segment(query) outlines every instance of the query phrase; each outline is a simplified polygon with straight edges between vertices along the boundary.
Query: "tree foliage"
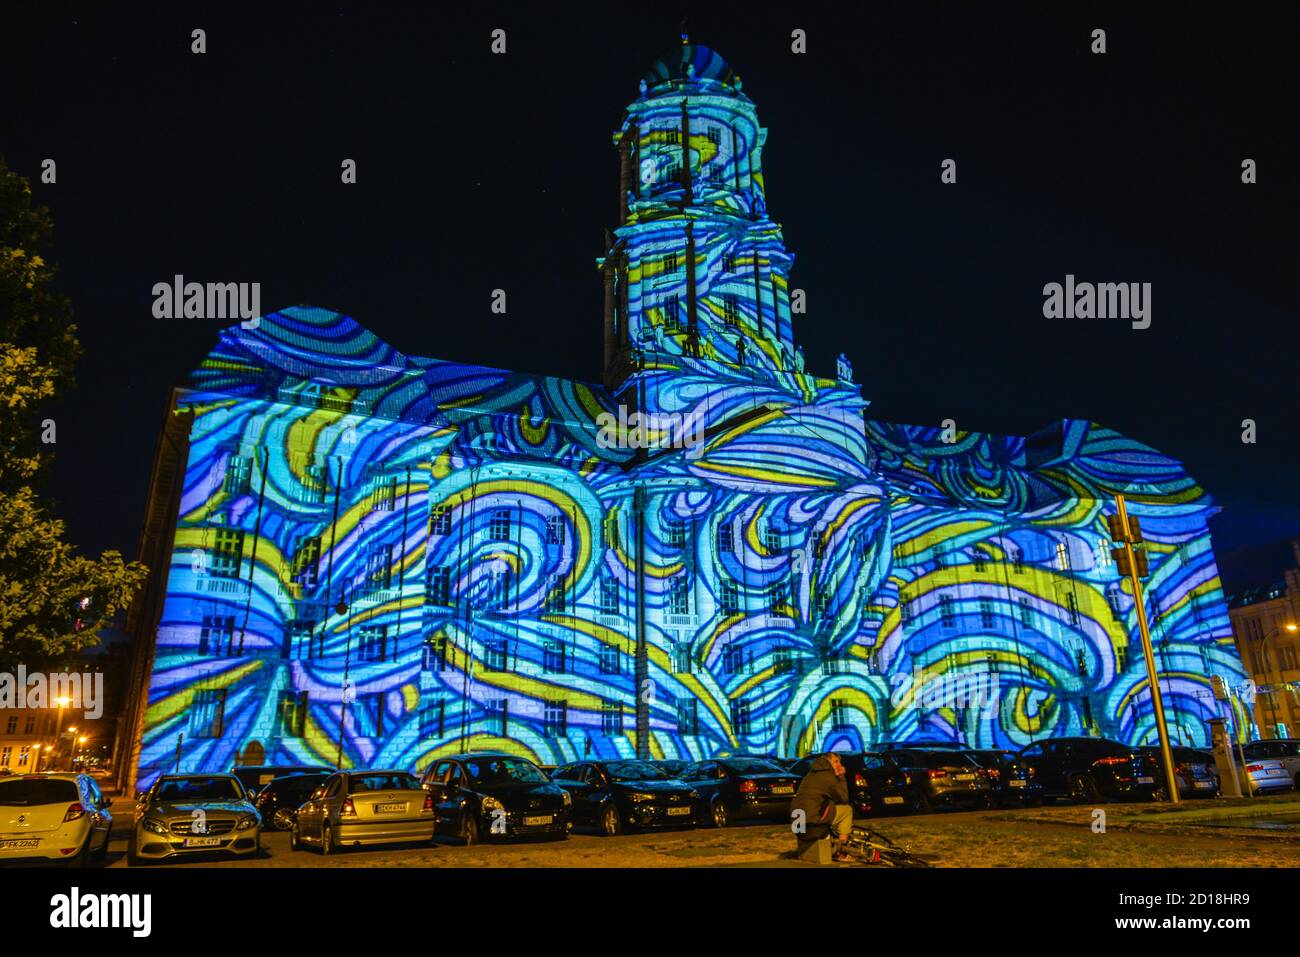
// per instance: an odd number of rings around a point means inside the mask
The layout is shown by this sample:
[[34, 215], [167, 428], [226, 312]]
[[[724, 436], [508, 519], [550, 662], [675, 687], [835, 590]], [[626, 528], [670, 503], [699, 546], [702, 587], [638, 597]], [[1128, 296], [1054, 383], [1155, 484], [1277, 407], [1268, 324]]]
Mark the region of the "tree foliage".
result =
[[69, 300], [48, 288], [56, 269], [43, 255], [52, 239], [52, 224], [47, 208], [32, 206], [30, 183], [8, 169], [0, 156], [0, 667], [9, 668], [21, 662], [33, 669], [65, 658], [80, 648], [97, 642], [96, 633], [124, 607], [145, 579], [146, 569], [138, 563], [127, 563], [113, 550], [97, 558], [82, 557], [64, 538], [64, 525], [41, 505], [35, 486], [50, 457], [50, 425], [40, 417], [41, 407], [60, 391], [73, 385], [73, 368], [81, 353]]

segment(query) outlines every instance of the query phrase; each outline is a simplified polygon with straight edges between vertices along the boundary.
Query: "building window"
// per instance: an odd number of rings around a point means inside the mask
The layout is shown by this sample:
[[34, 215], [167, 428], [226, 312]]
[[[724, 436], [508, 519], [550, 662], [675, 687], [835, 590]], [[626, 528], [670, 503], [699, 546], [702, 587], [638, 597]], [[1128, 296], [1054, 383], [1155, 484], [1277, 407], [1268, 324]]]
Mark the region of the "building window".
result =
[[689, 606], [689, 596], [690, 592], [687, 574], [683, 574], [675, 577], [669, 581], [669, 613], [676, 615], [686, 615], [690, 613]]
[[680, 641], [673, 644], [672, 657], [672, 673], [688, 674], [693, 672], [692, 664], [693, 664], [690, 641]]
[[659, 307], [665, 332], [670, 334], [680, 331], [679, 297], [676, 293], [663, 295], [659, 299]]
[[739, 309], [738, 298], [735, 294], [727, 293], [721, 296], [722, 301], [723, 317], [726, 324], [730, 326], [737, 326], [739, 323]]
[[725, 615], [733, 615], [740, 613], [740, 604], [738, 588], [735, 582], [729, 579], [723, 579], [720, 586], [720, 604]]
[[428, 601], [431, 605], [440, 606], [451, 606], [451, 568], [447, 565], [435, 565], [428, 570], [427, 591]]
[[302, 478], [297, 490], [298, 497], [303, 503], [312, 504], [319, 504], [324, 502], [327, 485], [327, 467], [323, 464], [311, 464], [302, 468]]
[[226, 689], [201, 689], [194, 692], [193, 702], [189, 710], [191, 736], [195, 738], [221, 738], [224, 728], [224, 709], [226, 697]]
[[294, 557], [293, 570], [293, 580], [307, 587], [311, 587], [315, 585], [318, 579], [319, 563], [321, 552], [321, 537], [317, 535], [303, 539]]
[[511, 537], [511, 523], [509, 510], [496, 510], [490, 520], [489, 535], [491, 539], [498, 541], [508, 541]]
[[213, 575], [220, 577], [235, 578], [239, 577], [244, 541], [244, 531], [239, 529], [225, 528], [217, 528], [215, 532], [214, 552], [211, 570]]
[[506, 670], [507, 660], [507, 651], [506, 640], [502, 638], [492, 638], [484, 641], [484, 670], [500, 672]]
[[555, 674], [561, 674], [566, 672], [566, 645], [560, 640], [552, 639], [543, 643], [543, 669], [546, 673]]
[[1056, 563], [1057, 570], [1066, 571], [1070, 569], [1070, 560], [1068, 547], [1065, 542], [1058, 542], [1055, 547]]
[[430, 513], [430, 534], [445, 535], [451, 532], [451, 507], [446, 504], [437, 504], [432, 507]]
[[663, 526], [665, 545], [670, 548], [683, 548], [686, 543], [686, 534], [685, 523], [677, 519], [670, 519]]
[[392, 543], [373, 544], [367, 554], [365, 577], [365, 592], [368, 594], [389, 588], [392, 583], [392, 571], [393, 551], [394, 547]]
[[939, 597], [941, 620], [944, 628], [952, 629], [955, 625], [955, 617], [952, 598], [945, 595]]
[[565, 543], [566, 537], [564, 520], [560, 515], [546, 517], [546, 544], [550, 545], [563, 546]]
[[620, 662], [621, 656], [617, 647], [606, 645], [602, 645], [599, 650], [599, 659], [598, 663], [600, 675], [615, 675], [620, 673]]
[[397, 484], [396, 476], [380, 477], [376, 482], [371, 497], [371, 506], [373, 511], [393, 511], [395, 507]]
[[783, 674], [792, 672], [796, 670], [793, 649], [787, 648], [778, 648], [774, 650], [773, 667], [774, 674]]
[[17, 716], [8, 716], [6, 723], [6, 729], [5, 733], [8, 735], [12, 735], [16, 734], [17, 730], [18, 719]]
[[35, 731], [36, 720], [34, 716], [29, 716], [25, 718], [24, 725], [24, 735], [32, 735]]
[[[199, 636], [198, 655], [233, 656], [236, 652], [234, 643], [235, 627], [235, 616], [203, 616]], [[242, 652], [242, 640], [239, 651]]]
[[382, 692], [359, 695], [351, 710], [354, 733], [360, 738], [382, 738], [385, 733], [385, 696]]
[[247, 493], [251, 488], [252, 461], [251, 457], [232, 455], [228, 457], [224, 483], [224, 491], [228, 494], [237, 496]]
[[619, 588], [617, 579], [607, 574], [600, 577], [600, 590], [599, 594], [600, 612], [607, 615], [617, 615], [619, 611]]
[[730, 553], [733, 549], [733, 537], [732, 528], [729, 521], [717, 526], [716, 535], [716, 548], [719, 554]]
[[779, 530], [769, 525], [764, 531], [763, 540], [765, 550], [770, 554], [774, 554], [780, 551], [781, 547], [781, 538]]
[[548, 589], [544, 600], [545, 612], [554, 614], [565, 613], [567, 606], [567, 590], [562, 580], [553, 575], [548, 577]]
[[662, 256], [660, 260], [660, 273], [665, 274], [676, 273], [680, 267], [679, 255], [675, 250]]
[[449, 643], [449, 639], [445, 633], [439, 632], [425, 640], [422, 666], [423, 670], [432, 670], [445, 671], [447, 667]]
[[722, 269], [724, 273], [732, 273], [736, 272], [736, 257], [734, 252], [728, 252], [723, 255], [722, 262]]
[[698, 700], [692, 697], [678, 700], [676, 705], [677, 717], [677, 732], [684, 735], [698, 735]]
[[440, 701], [426, 703], [422, 708], [420, 715], [420, 737], [424, 739], [439, 738], [445, 733], [445, 701]]
[[28, 762], [30, 753], [30, 746], [20, 746], [18, 764], [19, 767], [26, 766]]
[[835, 698], [831, 700], [830, 713], [831, 724], [837, 728], [843, 728], [851, 725], [850, 716], [850, 709], [846, 700], [841, 698]]
[[1107, 589], [1107, 602], [1113, 614], [1117, 616], [1121, 614], [1121, 591], [1118, 585], [1113, 585]]
[[1017, 574], [1023, 573], [1024, 569], [1023, 550], [1017, 547], [1013, 549], [1012, 555], [1013, 563], [1013, 572]]
[[788, 583], [784, 581], [779, 581], [768, 587], [768, 611], [770, 615], [781, 615], [788, 603]]
[[564, 737], [567, 733], [567, 703], [561, 699], [547, 699], [544, 704], [544, 724], [547, 737]]
[[494, 724], [498, 727], [498, 733], [503, 737], [508, 736], [508, 699], [498, 698], [485, 701], [484, 706], [487, 713], [487, 721], [489, 728]]
[[295, 619], [287, 623], [284, 640], [281, 650], [281, 658], [304, 658], [304, 646], [308, 656], [310, 655], [312, 634], [319, 623], [313, 619]]
[[1076, 598], [1072, 591], [1066, 595], [1066, 606], [1070, 624], [1077, 627], [1080, 623], [1080, 617]]
[[605, 516], [601, 524], [602, 542], [602, 546], [608, 548], [617, 548], [619, 542], [617, 522], [617, 514], [615, 510], [611, 509]]
[[750, 704], [747, 700], [733, 699], [730, 705], [732, 730], [737, 737], [748, 736], [751, 732]]
[[974, 552], [974, 571], [978, 573], [984, 573], [987, 569], [987, 554], [981, 549], [977, 548]]
[[359, 629], [358, 642], [358, 660], [364, 662], [386, 661], [388, 657], [387, 624], [377, 626], [367, 626]]
[[981, 599], [979, 602], [979, 608], [981, 619], [981, 626], [985, 629], [992, 629], [994, 626], [994, 614], [992, 601], [988, 599]]
[[601, 717], [601, 725], [602, 733], [606, 735], [615, 735], [623, 733], [623, 709], [620, 702], [602, 702]]
[[902, 596], [900, 602], [900, 610], [901, 618], [904, 623], [909, 623], [913, 621], [915, 616], [915, 610], [913, 600], [910, 596]]
[[12, 750], [12, 746], [6, 746], [0, 749], [0, 768], [7, 768], [11, 766]]
[[748, 672], [748, 662], [743, 647], [733, 642], [727, 645], [723, 651], [723, 673], [729, 675], [733, 675]]
[[1128, 660], [1128, 650], [1126, 646], [1121, 646], [1116, 648], [1116, 670], [1121, 673], [1127, 670]]
[[1020, 622], [1027, 627], [1031, 627], [1033, 622], [1032, 615], [1032, 608], [1029, 599], [1021, 597], [1018, 601]]

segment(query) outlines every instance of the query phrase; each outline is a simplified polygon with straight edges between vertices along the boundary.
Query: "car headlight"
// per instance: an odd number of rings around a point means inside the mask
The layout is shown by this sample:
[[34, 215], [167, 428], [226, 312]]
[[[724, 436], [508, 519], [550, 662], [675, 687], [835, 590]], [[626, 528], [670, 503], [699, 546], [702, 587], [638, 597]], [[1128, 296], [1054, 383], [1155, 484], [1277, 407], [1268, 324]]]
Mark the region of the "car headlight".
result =
[[238, 820], [236, 826], [236, 830], [246, 830], [259, 824], [259, 820], [257, 816], [252, 814], [247, 814], [241, 816]]
[[169, 834], [167, 826], [163, 821], [154, 818], [146, 817], [141, 820], [141, 827], [147, 832], [163, 835]]
[[481, 807], [484, 812], [504, 811], [504, 807], [498, 799], [489, 796], [483, 798], [481, 802]]
[[701, 798], [701, 793], [693, 789], [689, 792], [688, 797], [693, 800], [697, 800]]
[[566, 807], [572, 805], [572, 795], [566, 790], [562, 790], [562, 796], [563, 802]]
[[633, 802], [646, 802], [655, 800], [655, 795], [644, 792], [628, 792], [627, 798]]

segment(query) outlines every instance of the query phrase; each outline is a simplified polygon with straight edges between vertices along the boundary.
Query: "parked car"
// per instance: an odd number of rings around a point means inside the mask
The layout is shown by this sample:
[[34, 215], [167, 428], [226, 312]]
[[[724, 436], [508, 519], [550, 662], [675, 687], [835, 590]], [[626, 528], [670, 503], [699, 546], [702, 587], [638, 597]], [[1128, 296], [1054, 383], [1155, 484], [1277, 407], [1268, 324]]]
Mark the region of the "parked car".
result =
[[0, 777], [0, 862], [33, 861], [63, 861], [72, 866], [84, 866], [91, 859], [102, 860], [107, 851], [112, 820], [109, 810], [112, 802], [103, 795], [95, 781], [87, 774], [69, 772], [31, 773]]
[[1045, 798], [1070, 797], [1078, 803], [1105, 799], [1129, 801], [1151, 799], [1159, 787], [1160, 768], [1143, 747], [1130, 746], [1104, 738], [1062, 737], [1041, 740], [1025, 747], [1016, 756], [1015, 761], [1032, 769], [1035, 779], [1043, 786]]
[[[847, 786], [851, 803], [857, 816], [891, 812], [906, 812], [911, 806], [905, 773], [888, 756], [869, 752], [836, 752], [845, 768]], [[810, 755], [795, 762], [789, 770], [799, 783], [807, 775], [817, 755]]]
[[683, 771], [682, 780], [698, 791], [714, 827], [725, 827], [733, 821], [755, 818], [788, 821], [790, 803], [797, 786], [797, 779], [788, 772], [766, 760], [746, 757], [736, 757], [696, 762]]
[[432, 795], [437, 811], [439, 830], [457, 836], [467, 844], [476, 844], [486, 838], [543, 835], [566, 838], [571, 826], [572, 797], [567, 790], [552, 781], [532, 762], [514, 755], [482, 751], [436, 760], [425, 772], [421, 785]]
[[700, 793], [650, 761], [609, 761], [579, 762], [558, 768], [551, 778], [572, 796], [572, 818], [575, 824], [583, 823], [597, 825], [605, 836], [614, 836], [630, 828], [693, 827], [703, 815]]
[[291, 831], [291, 847], [295, 850], [308, 846], [317, 848], [322, 854], [333, 854], [346, 847], [393, 843], [432, 842], [435, 834], [436, 816], [433, 798], [410, 772], [388, 769], [373, 769], [332, 773], [320, 783], [297, 812]]
[[298, 808], [309, 799], [313, 791], [325, 781], [329, 774], [321, 772], [292, 774], [275, 778], [264, 786], [257, 794], [254, 803], [263, 821], [263, 829], [271, 831], [286, 831], [291, 830]]
[[987, 807], [992, 804], [992, 788], [988, 772], [963, 752], [949, 749], [918, 749], [898, 749], [888, 753], [889, 757], [902, 770], [912, 800], [911, 805], [915, 811], [927, 812], [943, 806]]
[[1288, 773], [1297, 789], [1300, 789], [1300, 739], [1286, 738], [1288, 739], [1268, 739], [1251, 742], [1243, 745], [1241, 750], [1248, 762], [1259, 761], [1279, 761]]
[[[1181, 746], [1171, 747], [1174, 763], [1174, 768], [1180, 797], [1188, 798], [1201, 797], [1216, 797], [1220, 792], [1220, 783], [1213, 755], [1208, 752]], [[1155, 795], [1158, 800], [1164, 800], [1166, 791], [1161, 752], [1157, 746], [1145, 749], [1157, 768], [1157, 786]]]
[[333, 769], [321, 766], [305, 765], [287, 765], [283, 766], [263, 765], [254, 766], [235, 766], [231, 772], [254, 797], [261, 788], [276, 778], [299, 773], [329, 774]]
[[250, 857], [259, 854], [261, 820], [246, 789], [235, 776], [228, 774], [162, 775], [148, 791], [138, 795], [132, 832], [129, 840], [128, 863], [134, 866], [147, 862], [214, 852]]
[[1016, 804], [1027, 805], [1041, 804], [1044, 799], [1042, 786], [1036, 779], [1032, 768], [1017, 761], [1015, 752], [996, 749], [973, 749], [962, 752], [987, 772], [990, 782], [993, 802], [1003, 806]]
[[1251, 794], [1268, 794], [1292, 790], [1295, 785], [1288, 770], [1281, 760], [1247, 759], [1243, 783]]
[[950, 741], [932, 740], [901, 741], [900, 742], [892, 741], [878, 742], [873, 749], [878, 752], [886, 752], [907, 749], [936, 750], [955, 750], [960, 751], [967, 750], [966, 745]]

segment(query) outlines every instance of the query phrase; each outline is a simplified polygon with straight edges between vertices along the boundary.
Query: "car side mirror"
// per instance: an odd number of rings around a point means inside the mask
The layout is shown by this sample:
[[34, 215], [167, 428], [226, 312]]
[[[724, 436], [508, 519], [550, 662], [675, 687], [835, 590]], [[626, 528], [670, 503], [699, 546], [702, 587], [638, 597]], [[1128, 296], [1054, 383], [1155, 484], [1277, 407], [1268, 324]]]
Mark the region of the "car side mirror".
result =
[[147, 793], [143, 791], [137, 791], [135, 797], [136, 803], [143, 803], [146, 799]]
[[103, 797], [100, 803], [100, 807], [105, 808], [110, 808], [113, 804], [113, 800], [107, 797]]

